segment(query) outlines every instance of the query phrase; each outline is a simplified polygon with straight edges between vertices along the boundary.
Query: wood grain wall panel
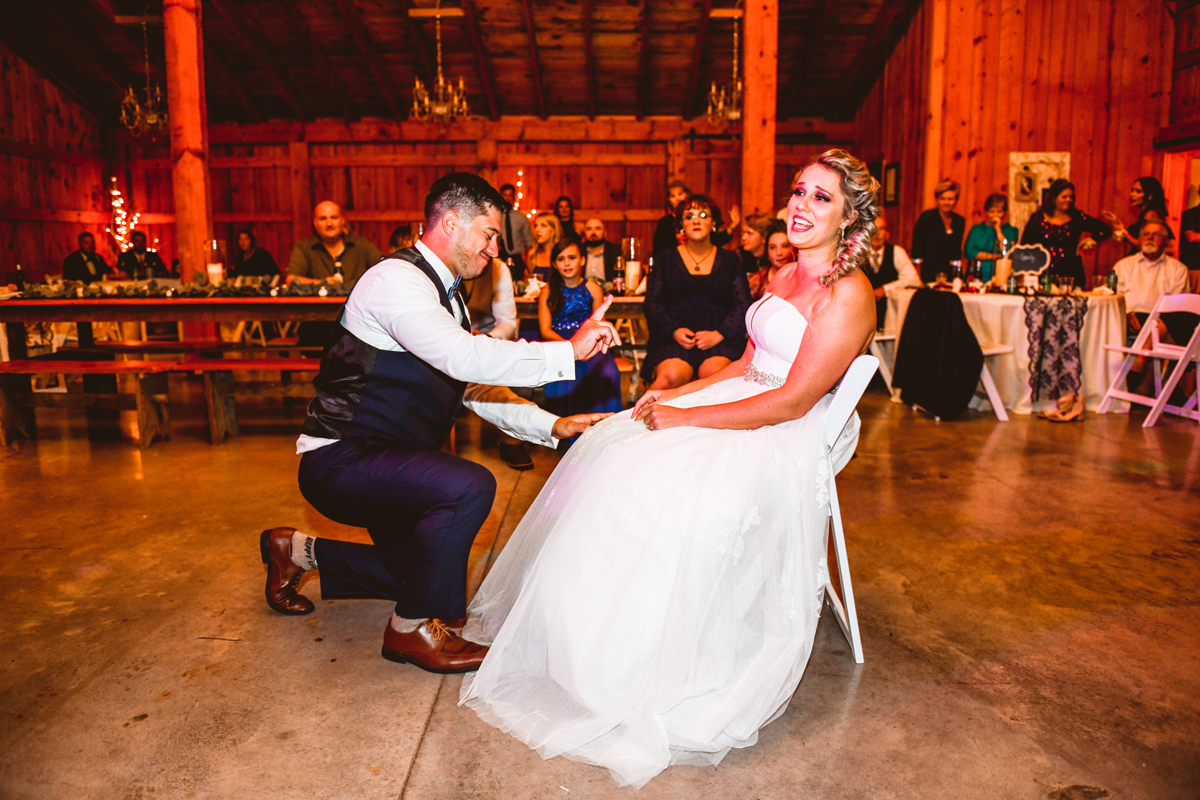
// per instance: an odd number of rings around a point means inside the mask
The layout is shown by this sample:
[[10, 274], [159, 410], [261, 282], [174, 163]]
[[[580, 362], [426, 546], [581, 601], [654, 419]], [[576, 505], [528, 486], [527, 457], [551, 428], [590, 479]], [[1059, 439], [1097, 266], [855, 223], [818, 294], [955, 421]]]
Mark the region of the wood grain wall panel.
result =
[[[933, 203], [918, 176], [951, 177], [964, 187], [958, 209], [972, 224], [982, 218], [982, 200], [992, 192], [1006, 192], [1010, 151], [1070, 151], [1078, 206], [1092, 215], [1110, 209], [1124, 218], [1131, 217], [1127, 191], [1138, 176], [1160, 174], [1163, 160], [1154, 150], [1154, 136], [1171, 111], [1164, 76], [1169, 74], [1171, 53], [1146, 43], [1174, 41], [1174, 26], [1166, 4], [1151, 0], [1117, 3], [1075, 0], [926, 0], [856, 117], [855, 148], [865, 158], [901, 162], [900, 206], [890, 211], [894, 241], [909, 247], [914, 218]], [[1102, 271], [1126, 252], [1123, 245], [1106, 244], [1086, 260], [1089, 271]], [[935, 98], [928, 77], [936, 52], [944, 53], [944, 90]], [[934, 25], [936, 13], [946, 14], [944, 34]], [[932, 121], [933, 131], [916, 122], [922, 118]], [[937, 160], [927, 165], [921, 159], [931, 156]], [[925, 144], [940, 138], [939, 147]]]
[[[0, 149], [0, 284], [7, 284], [19, 262], [28, 278], [36, 280], [47, 274], [60, 274], [62, 258], [77, 248], [77, 235], [86, 230], [96, 235], [98, 251], [111, 263], [114, 259], [115, 244], [105, 234], [109, 200], [102, 132], [98, 121], [76, 101], [66, 95], [8, 49], [0, 45], [0, 140], [9, 146]], [[75, 214], [54, 212], [83, 212], [92, 222], [51, 221], [57, 218], [78, 218]]]

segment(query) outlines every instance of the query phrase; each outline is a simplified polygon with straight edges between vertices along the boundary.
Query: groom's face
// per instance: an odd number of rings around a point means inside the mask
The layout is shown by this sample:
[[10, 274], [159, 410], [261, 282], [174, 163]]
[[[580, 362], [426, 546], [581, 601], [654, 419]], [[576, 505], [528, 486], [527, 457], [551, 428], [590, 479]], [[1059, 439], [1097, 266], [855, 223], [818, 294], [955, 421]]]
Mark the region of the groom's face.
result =
[[482, 273], [494, 258], [499, 257], [499, 242], [501, 215], [499, 210], [489, 206], [484, 213], [469, 220], [460, 217], [455, 228], [452, 248], [457, 265], [457, 273], [465, 280], [473, 279]]

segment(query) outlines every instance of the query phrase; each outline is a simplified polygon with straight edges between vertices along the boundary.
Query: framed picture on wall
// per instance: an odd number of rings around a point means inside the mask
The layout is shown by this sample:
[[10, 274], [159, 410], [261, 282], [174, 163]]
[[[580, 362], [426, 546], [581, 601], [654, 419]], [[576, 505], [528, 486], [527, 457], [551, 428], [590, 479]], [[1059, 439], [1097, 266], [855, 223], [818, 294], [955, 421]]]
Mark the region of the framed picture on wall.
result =
[[897, 160], [889, 163], [884, 167], [882, 183], [883, 195], [883, 204], [886, 208], [899, 205], [900, 164]]

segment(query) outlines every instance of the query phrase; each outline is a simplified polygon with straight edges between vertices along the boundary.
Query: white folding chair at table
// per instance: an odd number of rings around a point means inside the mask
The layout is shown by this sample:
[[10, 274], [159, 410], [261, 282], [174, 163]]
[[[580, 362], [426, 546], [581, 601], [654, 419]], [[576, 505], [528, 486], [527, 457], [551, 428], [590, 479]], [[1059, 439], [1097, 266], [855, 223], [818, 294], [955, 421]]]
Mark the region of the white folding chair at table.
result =
[[[875, 335], [869, 347], [869, 353], [878, 359], [878, 369], [891, 396], [892, 402], [901, 402], [898, 391], [894, 390], [892, 384], [892, 368], [894, 364], [894, 354], [897, 335], [879, 332]], [[892, 359], [888, 358], [882, 343], [892, 343]]]
[[999, 421], [1009, 422], [1007, 413], [1000, 395], [987, 364], [987, 358], [1014, 353], [1014, 346], [988, 342], [980, 342], [980, 346], [984, 356], [984, 364], [982, 368], [980, 378], [989, 401]]
[[843, 377], [825, 414], [822, 433], [825, 456], [829, 461], [829, 483], [830, 515], [838, 574], [842, 595], [840, 599], [832, 584], [832, 578], [826, 583], [825, 595], [850, 646], [856, 663], [861, 664], [864, 659], [849, 568], [844, 532], [836, 486], [836, 479], [832, 457], [832, 449], [847, 424], [870, 380], [879, 366], [879, 360], [872, 355], [863, 355], [856, 358]]
[[[1169, 344], [1159, 341], [1158, 322], [1161, 314], [1186, 312], [1200, 315], [1200, 295], [1192, 294], [1161, 295], [1131, 347], [1104, 344], [1104, 350], [1125, 353], [1125, 358], [1097, 410], [1101, 414], [1108, 412], [1117, 399], [1152, 407], [1142, 427], [1154, 427], [1163, 411], [1200, 421], [1200, 388], [1181, 406], [1171, 405], [1169, 400], [1190, 364], [1200, 361], [1200, 324], [1196, 327], [1186, 345]], [[1121, 389], [1134, 362], [1139, 356], [1153, 361], [1155, 374], [1155, 396], [1148, 397]], [[1162, 378], [1162, 363], [1172, 361], [1176, 364], [1164, 385]]]

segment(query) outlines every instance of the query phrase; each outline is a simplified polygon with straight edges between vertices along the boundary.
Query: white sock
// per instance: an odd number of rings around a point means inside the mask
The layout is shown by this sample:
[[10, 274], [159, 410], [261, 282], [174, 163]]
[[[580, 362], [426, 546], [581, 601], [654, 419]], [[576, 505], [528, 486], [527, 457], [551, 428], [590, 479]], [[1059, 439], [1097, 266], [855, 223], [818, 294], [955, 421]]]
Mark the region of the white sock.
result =
[[315, 556], [315, 547], [316, 537], [306, 535], [297, 531], [293, 533], [291, 547], [291, 560], [297, 566], [308, 571], [318, 568]]
[[406, 633], [414, 631], [428, 620], [426, 619], [406, 619], [393, 614], [390, 625], [394, 631], [401, 633]]

